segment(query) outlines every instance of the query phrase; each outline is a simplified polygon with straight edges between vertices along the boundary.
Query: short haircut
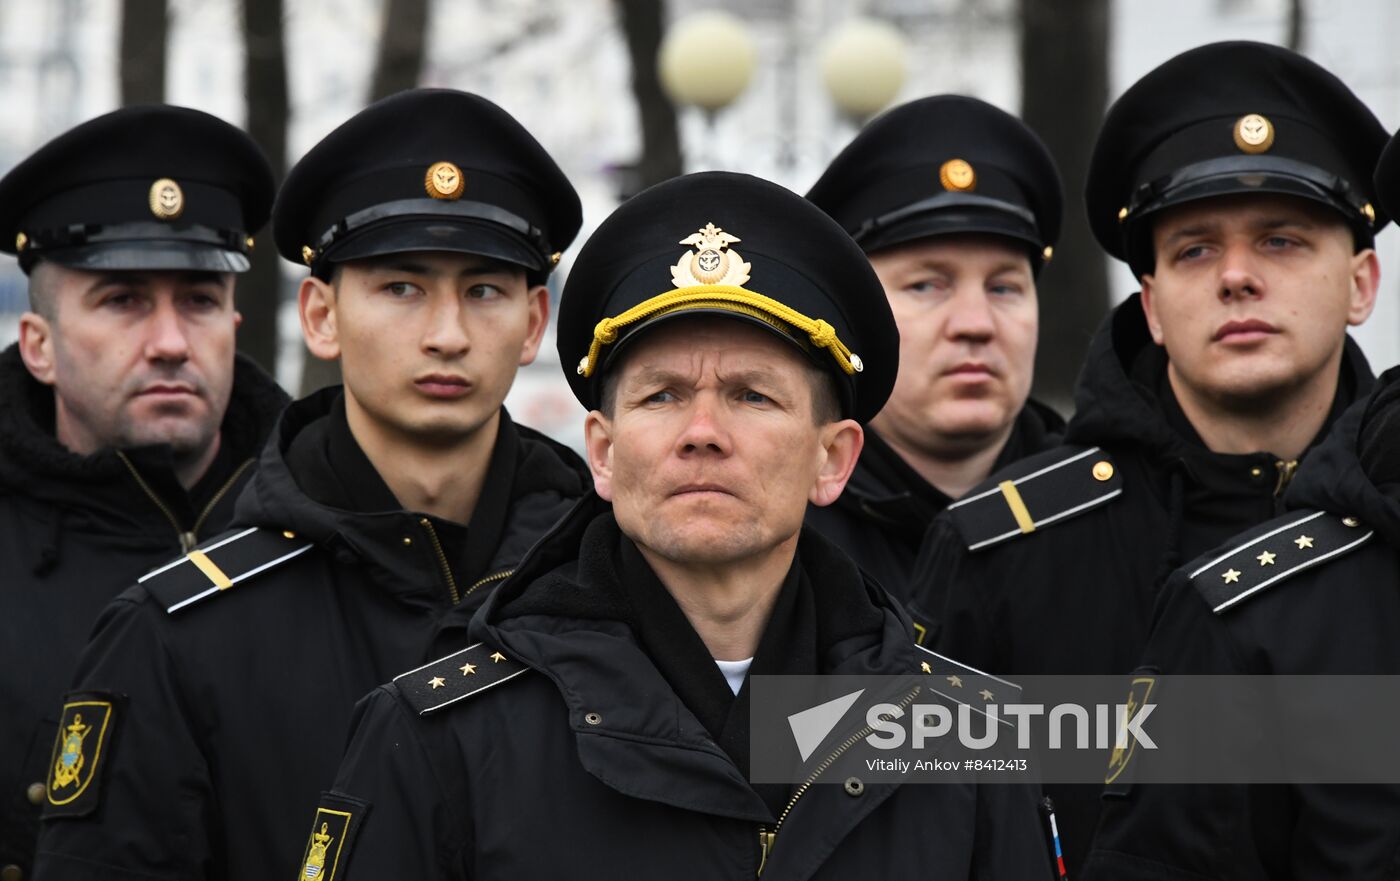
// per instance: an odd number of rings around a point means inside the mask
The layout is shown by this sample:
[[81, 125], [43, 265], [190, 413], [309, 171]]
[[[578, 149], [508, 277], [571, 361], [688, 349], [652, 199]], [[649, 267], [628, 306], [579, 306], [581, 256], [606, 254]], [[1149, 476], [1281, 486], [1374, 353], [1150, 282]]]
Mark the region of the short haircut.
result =
[[57, 309], [57, 272], [53, 263], [41, 259], [37, 261], [30, 271], [28, 277], [28, 293], [30, 309], [51, 323], [55, 320]]
[[[823, 426], [837, 421], [842, 418], [839, 394], [833, 376], [813, 364], [808, 363], [803, 365], [812, 394], [812, 417], [816, 426]], [[621, 373], [620, 364], [603, 376], [599, 400], [599, 409], [608, 420], [613, 419]]]

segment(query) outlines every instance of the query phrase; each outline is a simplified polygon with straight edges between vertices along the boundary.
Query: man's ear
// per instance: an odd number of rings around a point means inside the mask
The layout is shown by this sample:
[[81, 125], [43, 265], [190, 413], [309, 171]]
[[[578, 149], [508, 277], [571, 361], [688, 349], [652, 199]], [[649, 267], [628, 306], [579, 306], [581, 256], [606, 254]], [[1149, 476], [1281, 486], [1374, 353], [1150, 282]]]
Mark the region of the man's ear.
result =
[[298, 294], [299, 317], [307, 347], [313, 356], [323, 360], [336, 360], [340, 355], [340, 345], [338, 336], [336, 291], [330, 283], [314, 277], [308, 277], [301, 282]]
[[53, 329], [47, 319], [33, 311], [22, 314], [19, 324], [19, 351], [26, 368], [37, 381], [50, 386], [54, 385], [56, 371], [55, 366]]
[[1351, 288], [1348, 315], [1348, 325], [1359, 326], [1367, 320], [1374, 308], [1378, 291], [1381, 272], [1378, 258], [1374, 249], [1367, 248], [1354, 255], [1351, 266]]
[[613, 502], [612, 481], [612, 423], [601, 411], [593, 410], [587, 415], [584, 426], [585, 450], [589, 467], [593, 477], [597, 494], [606, 501]]
[[527, 291], [529, 314], [528, 331], [520, 355], [519, 366], [530, 365], [536, 359], [548, 321], [550, 308], [548, 289], [543, 285], [536, 285]]
[[1164, 338], [1160, 321], [1156, 313], [1155, 280], [1153, 274], [1144, 274], [1140, 280], [1140, 297], [1142, 307], [1150, 334], [1154, 342], [1159, 346], [1164, 345]]
[[821, 430], [820, 453], [822, 459], [815, 482], [809, 495], [809, 502], [820, 507], [832, 504], [839, 498], [853, 471], [863, 447], [863, 431], [860, 424], [850, 418], [825, 425]]

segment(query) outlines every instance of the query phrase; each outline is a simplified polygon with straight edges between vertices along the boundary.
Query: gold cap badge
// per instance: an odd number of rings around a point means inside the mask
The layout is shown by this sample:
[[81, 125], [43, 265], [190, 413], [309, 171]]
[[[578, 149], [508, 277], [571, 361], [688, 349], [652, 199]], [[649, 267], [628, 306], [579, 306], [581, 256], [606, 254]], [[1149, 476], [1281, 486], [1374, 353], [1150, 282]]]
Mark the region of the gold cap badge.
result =
[[1049, 262], [1053, 258], [1054, 250], [1053, 246], [1046, 245], [1043, 250], [1042, 255], [1044, 262]]
[[162, 220], [170, 220], [180, 217], [184, 207], [184, 196], [180, 187], [174, 180], [167, 178], [162, 178], [157, 180], [151, 185], [148, 196], [148, 204], [153, 215]]
[[308, 245], [304, 245], [301, 251], [301, 255], [304, 263], [309, 266], [312, 264], [315, 254], [314, 250]]
[[23, 252], [28, 244], [28, 236], [23, 232], [19, 232], [16, 236], [15, 244], [17, 252]]
[[1362, 215], [1367, 219], [1368, 223], [1374, 224], [1376, 220], [1376, 213], [1374, 208], [1370, 202], [1365, 202], [1360, 209]]
[[711, 285], [741, 286], [749, 280], [750, 264], [743, 261], [738, 253], [727, 248], [733, 243], [740, 242], [739, 238], [723, 231], [711, 222], [701, 229], [678, 243], [695, 246], [698, 250], [688, 250], [671, 269], [672, 280], [677, 288]]
[[964, 192], [974, 190], [976, 185], [976, 175], [972, 166], [963, 159], [957, 158], [944, 162], [939, 170], [939, 181], [945, 190]]
[[459, 198], [464, 191], [465, 179], [459, 167], [449, 161], [439, 161], [431, 165], [428, 169], [425, 176], [425, 189], [428, 196], [437, 199], [455, 200]]
[[1265, 116], [1251, 113], [1240, 118], [1234, 126], [1233, 135], [1236, 146], [1244, 153], [1253, 154], [1264, 153], [1270, 149], [1274, 140], [1274, 127]]

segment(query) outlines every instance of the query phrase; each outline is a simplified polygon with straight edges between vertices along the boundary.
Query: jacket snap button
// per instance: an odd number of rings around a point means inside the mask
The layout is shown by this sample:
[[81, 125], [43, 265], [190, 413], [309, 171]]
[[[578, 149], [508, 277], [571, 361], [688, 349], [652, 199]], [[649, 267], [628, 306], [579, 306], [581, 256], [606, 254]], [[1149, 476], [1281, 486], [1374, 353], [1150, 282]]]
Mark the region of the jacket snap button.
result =
[[864, 784], [858, 777], [850, 777], [844, 783], [844, 789], [847, 794], [853, 797], [858, 797], [862, 795], [864, 791]]
[[601, 715], [595, 712], [591, 712], [585, 715], [585, 722], [589, 725], [594, 726], [601, 725], [602, 719]]
[[31, 784], [27, 787], [26, 794], [28, 801], [34, 805], [41, 805], [44, 801], [46, 793], [46, 789], [44, 784], [40, 782], [36, 782]]

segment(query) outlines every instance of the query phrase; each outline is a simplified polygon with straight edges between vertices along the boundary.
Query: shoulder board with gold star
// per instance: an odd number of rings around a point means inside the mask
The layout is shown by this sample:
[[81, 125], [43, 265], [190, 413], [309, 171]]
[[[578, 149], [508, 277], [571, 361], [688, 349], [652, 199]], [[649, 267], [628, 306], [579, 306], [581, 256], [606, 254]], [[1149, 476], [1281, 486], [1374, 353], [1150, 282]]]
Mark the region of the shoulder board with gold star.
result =
[[1346, 554], [1370, 540], [1375, 533], [1356, 518], [1314, 511], [1292, 514], [1273, 520], [1247, 532], [1233, 540], [1226, 549], [1216, 549], [1186, 567], [1193, 584], [1217, 614], [1223, 613], [1250, 597], [1299, 573]]
[[970, 551], [978, 551], [1072, 518], [1108, 503], [1123, 494], [1122, 480], [1110, 456], [1098, 447], [1062, 447], [1016, 463], [947, 508], [949, 515]]
[[[988, 703], [1007, 704], [1021, 701], [1022, 686], [967, 665], [915, 643], [920, 663], [920, 671], [927, 677], [926, 686], [932, 693], [986, 715], [981, 706]], [[1010, 719], [998, 717], [1003, 724], [1015, 725]]]
[[404, 698], [419, 715], [427, 715], [526, 673], [530, 668], [521, 662], [507, 657], [504, 653], [483, 643], [478, 643], [457, 652], [395, 677], [393, 681]]
[[309, 550], [314, 544], [298, 538], [294, 533], [253, 527], [225, 533], [141, 577], [138, 582], [172, 614], [210, 597], [216, 596]]

